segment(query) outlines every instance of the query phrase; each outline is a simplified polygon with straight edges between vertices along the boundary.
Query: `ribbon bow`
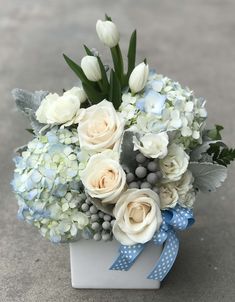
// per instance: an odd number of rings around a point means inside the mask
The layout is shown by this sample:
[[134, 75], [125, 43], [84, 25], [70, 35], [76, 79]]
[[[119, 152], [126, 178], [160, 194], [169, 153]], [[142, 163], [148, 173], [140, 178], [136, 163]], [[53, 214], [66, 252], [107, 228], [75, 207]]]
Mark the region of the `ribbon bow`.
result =
[[[172, 267], [175, 261], [179, 248], [179, 240], [177, 237], [175, 230], [184, 230], [192, 225], [194, 222], [193, 214], [192, 210], [184, 208], [178, 205], [174, 209], [170, 209], [162, 211], [162, 215], [163, 221], [159, 231], [156, 232], [151, 240], [155, 245], [160, 245], [164, 244], [163, 251], [154, 268], [147, 278], [150, 279], [162, 281], [168, 273]], [[110, 268], [110, 270], [117, 270], [128, 271], [134, 263], [145, 247], [146, 243], [144, 244], [137, 244], [129, 246], [125, 245], [121, 245], [119, 249], [119, 256]]]

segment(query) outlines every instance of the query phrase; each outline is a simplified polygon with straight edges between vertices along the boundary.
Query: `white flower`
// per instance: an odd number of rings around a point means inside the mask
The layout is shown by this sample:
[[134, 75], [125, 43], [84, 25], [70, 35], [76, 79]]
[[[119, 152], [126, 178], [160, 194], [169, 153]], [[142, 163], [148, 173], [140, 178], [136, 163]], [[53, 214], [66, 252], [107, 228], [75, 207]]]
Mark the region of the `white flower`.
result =
[[167, 133], [166, 132], [162, 132], [157, 134], [151, 133], [147, 133], [138, 140], [135, 136], [133, 140], [134, 144], [134, 150], [138, 150], [147, 157], [152, 158], [162, 158], [166, 156], [167, 154], [167, 147], [169, 142]]
[[118, 196], [120, 195], [124, 188], [126, 183], [126, 175], [124, 171], [119, 163], [117, 154], [116, 157], [114, 152], [110, 150], [103, 151], [104, 152], [91, 156], [89, 160], [85, 169], [81, 173], [81, 180], [87, 192], [91, 197], [101, 199], [103, 203], [115, 203]]
[[182, 207], [191, 208], [193, 207], [196, 197], [196, 194], [194, 189], [192, 187], [188, 192], [183, 195], [181, 195], [181, 196], [178, 202], [179, 202], [179, 203]]
[[150, 113], [158, 115], [161, 115], [163, 109], [165, 104], [166, 96], [159, 93], [153, 90], [150, 90], [146, 95], [144, 98], [144, 109], [146, 113]]
[[85, 149], [93, 151], [98, 152], [102, 151], [106, 149], [112, 149], [117, 146], [120, 141], [124, 128], [124, 122], [119, 113], [116, 112], [114, 107], [112, 103], [105, 100], [98, 104], [90, 107], [86, 109], [83, 117], [79, 124], [78, 129], [78, 133], [80, 140], [80, 146]]
[[79, 87], [73, 87], [72, 89], [68, 90], [65, 92], [64, 91], [64, 95], [73, 95], [75, 96], [79, 99], [81, 104], [85, 102], [87, 100], [87, 96], [83, 88]]
[[81, 61], [81, 67], [83, 71], [88, 79], [89, 80], [95, 82], [100, 81], [102, 78], [100, 67], [98, 61], [98, 59], [94, 56], [90, 56], [86, 55], [88, 56], [83, 57]]
[[99, 38], [105, 45], [111, 48], [116, 46], [119, 42], [120, 36], [118, 30], [116, 26], [113, 22], [109, 21], [106, 21], [98, 20], [96, 24], [96, 31]]
[[140, 91], [145, 87], [148, 77], [149, 71], [149, 67], [143, 62], [141, 63], [135, 67], [130, 76], [129, 81], [129, 86], [131, 90], [132, 93], [136, 93]]
[[115, 237], [121, 244], [126, 245], [132, 245], [138, 243], [145, 243], [149, 241], [153, 236], [156, 231], [158, 231], [160, 226], [162, 222], [161, 212], [159, 206], [160, 204], [159, 197], [156, 193], [149, 189], [130, 189], [123, 193], [120, 197], [115, 206], [113, 213], [116, 219], [113, 228], [113, 233]]
[[65, 126], [69, 126], [72, 124], [77, 124], [82, 116], [84, 109], [80, 109], [80, 105], [84, 98], [84, 95], [82, 98], [81, 94], [75, 94], [74, 89], [82, 89], [80, 88], [73, 88], [67, 91], [61, 96], [55, 93], [53, 94], [49, 94], [44, 98], [36, 112], [36, 116], [37, 120], [41, 123], [50, 124], [56, 124]]
[[161, 209], [172, 208], [174, 208], [175, 207], [177, 203], [179, 198], [178, 193], [173, 183], [168, 183], [161, 185], [159, 194], [160, 198]]
[[190, 170], [187, 170], [182, 176], [175, 184], [175, 186], [177, 190], [180, 197], [186, 194], [193, 186], [192, 184], [193, 184], [194, 179], [192, 174]]
[[159, 161], [160, 167], [162, 173], [164, 178], [170, 181], [175, 181], [180, 179], [182, 174], [187, 170], [189, 160], [189, 156], [188, 155], [181, 146], [174, 144], [173, 144], [168, 148], [168, 152], [167, 156]]

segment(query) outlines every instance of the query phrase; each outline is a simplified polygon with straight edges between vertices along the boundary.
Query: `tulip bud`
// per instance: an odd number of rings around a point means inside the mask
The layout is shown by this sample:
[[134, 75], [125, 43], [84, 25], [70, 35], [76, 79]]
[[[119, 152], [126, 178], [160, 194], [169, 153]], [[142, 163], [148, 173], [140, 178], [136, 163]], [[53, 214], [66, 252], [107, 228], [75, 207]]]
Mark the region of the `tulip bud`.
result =
[[149, 72], [149, 68], [148, 65], [143, 62], [141, 63], [135, 67], [130, 76], [129, 81], [129, 86], [131, 90], [132, 93], [136, 93], [142, 90], [146, 84]]
[[93, 56], [86, 56], [82, 58], [81, 63], [81, 67], [83, 71], [88, 79], [89, 80], [95, 82], [100, 81], [102, 78], [100, 67], [97, 58]]
[[106, 21], [98, 20], [96, 24], [96, 28], [97, 34], [99, 38], [104, 44], [110, 48], [115, 47], [119, 42], [120, 36], [118, 30], [116, 26], [113, 22], [109, 21]]

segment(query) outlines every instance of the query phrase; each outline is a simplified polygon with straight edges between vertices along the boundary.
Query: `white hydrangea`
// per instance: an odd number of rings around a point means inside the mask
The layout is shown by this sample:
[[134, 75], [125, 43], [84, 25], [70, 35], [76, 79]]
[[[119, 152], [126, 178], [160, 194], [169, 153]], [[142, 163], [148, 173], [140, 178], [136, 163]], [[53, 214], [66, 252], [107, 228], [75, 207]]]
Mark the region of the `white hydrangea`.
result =
[[[158, 133], [163, 131], [174, 132], [174, 142], [183, 144], [187, 148], [191, 143], [196, 141], [201, 142], [201, 134], [205, 124], [205, 120], [207, 117], [207, 112], [205, 108], [206, 101], [202, 98], [196, 98], [193, 92], [188, 88], [182, 88], [179, 83], [152, 71], [149, 75], [148, 80], [143, 93], [138, 95], [133, 96], [129, 93], [123, 94], [122, 101], [120, 108], [121, 113], [126, 121], [126, 126], [131, 128], [131, 130], [143, 133]], [[149, 106], [149, 95], [152, 90], [151, 97], [151, 106]], [[156, 97], [156, 106], [153, 105], [155, 95]], [[165, 104], [163, 98], [158, 98], [161, 94], [165, 99]], [[156, 112], [156, 108], [158, 108], [157, 115]]]

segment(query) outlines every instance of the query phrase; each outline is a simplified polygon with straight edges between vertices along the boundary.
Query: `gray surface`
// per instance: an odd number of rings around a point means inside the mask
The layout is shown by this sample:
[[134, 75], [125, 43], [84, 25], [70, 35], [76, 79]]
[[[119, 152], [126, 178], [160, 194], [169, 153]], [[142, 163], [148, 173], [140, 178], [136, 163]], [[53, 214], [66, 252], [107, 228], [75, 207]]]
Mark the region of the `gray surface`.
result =
[[171, 301], [234, 301], [235, 268], [234, 253], [235, 242], [234, 229], [235, 206], [234, 202], [235, 188], [234, 183], [235, 177], [234, 166], [230, 167], [229, 177], [224, 186], [215, 194], [201, 195], [197, 202], [195, 210], [197, 222], [191, 230], [181, 234], [181, 242], [180, 253], [172, 271], [164, 282], [160, 291], [80, 290], [72, 289], [70, 285], [69, 251], [68, 246], [54, 246], [40, 237], [38, 233], [29, 226], [16, 220], [16, 202], [9, 186], [13, 168], [11, 160], [13, 149], [29, 140], [30, 136], [24, 131], [28, 124], [15, 109], [9, 92], [14, 86], [31, 90], [42, 89], [59, 92], [63, 88], [69, 88], [75, 83], [76, 79], [66, 66], [61, 56], [62, 52], [79, 59], [82, 55], [81, 43], [85, 42], [90, 46], [99, 46], [94, 29], [96, 19], [102, 17], [104, 11], [110, 13], [117, 22], [122, 34], [122, 44], [126, 49], [128, 35], [133, 28], [137, 27], [139, 35], [138, 53], [140, 58], [147, 56], [149, 63], [163, 73], [194, 89], [198, 94], [208, 98], [209, 122], [223, 124], [226, 128], [224, 133], [225, 139], [230, 144], [234, 143], [235, 119], [235, 98], [234, 94], [235, 72], [235, 1], [222, 0], [148, 1], [92, 1], [36, 0], [12, 1], [0, 0], [0, 135], [1, 139], [0, 152], [1, 177], [0, 188], [0, 301], [6, 302], [35, 301]]

